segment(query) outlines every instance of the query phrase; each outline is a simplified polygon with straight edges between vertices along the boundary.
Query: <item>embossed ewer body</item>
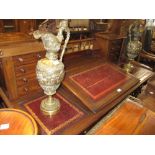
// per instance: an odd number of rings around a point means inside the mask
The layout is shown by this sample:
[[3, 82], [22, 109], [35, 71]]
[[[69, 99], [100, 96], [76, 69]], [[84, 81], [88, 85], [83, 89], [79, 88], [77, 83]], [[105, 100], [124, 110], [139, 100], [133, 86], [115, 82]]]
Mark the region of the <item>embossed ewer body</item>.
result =
[[127, 72], [131, 72], [134, 67], [132, 63], [132, 62], [139, 54], [139, 53], [142, 49], [142, 44], [139, 40], [140, 34], [139, 24], [135, 22], [134, 28], [133, 31], [133, 40], [132, 37], [132, 29], [133, 25], [130, 25], [129, 30], [129, 41], [127, 45], [127, 54], [128, 62], [124, 67], [124, 68], [126, 71]]
[[[55, 94], [63, 79], [65, 74], [64, 67], [62, 60], [65, 50], [66, 47], [70, 37], [70, 32], [68, 26], [68, 21], [66, 20], [64, 20], [60, 22], [59, 30], [57, 36], [56, 36], [50, 32], [46, 31], [42, 31], [38, 30], [33, 32], [34, 37], [37, 39], [41, 38], [45, 49], [46, 49], [46, 57], [38, 61], [36, 68], [36, 73], [38, 81], [40, 85], [44, 91], [45, 94], [48, 95], [48, 98], [43, 99], [41, 103], [40, 108], [43, 113], [47, 115], [52, 115], [56, 114], [59, 110], [61, 105], [60, 104], [59, 100], [51, 96]], [[63, 39], [63, 31], [67, 32], [67, 36], [64, 43], [63, 49], [60, 55], [59, 59], [58, 60], [58, 55], [61, 45], [61, 43]]]
[[138, 56], [140, 51], [141, 51], [142, 47], [142, 43], [136, 38], [134, 38], [134, 40], [129, 42], [127, 46], [127, 53], [128, 61], [130, 61], [126, 64], [125, 69], [127, 72], [131, 72], [134, 66], [132, 65], [132, 61]]
[[142, 48], [142, 44], [139, 40], [135, 38], [133, 41], [130, 41], [127, 47], [127, 54], [129, 61], [131, 61], [135, 59], [138, 55], [140, 51]]

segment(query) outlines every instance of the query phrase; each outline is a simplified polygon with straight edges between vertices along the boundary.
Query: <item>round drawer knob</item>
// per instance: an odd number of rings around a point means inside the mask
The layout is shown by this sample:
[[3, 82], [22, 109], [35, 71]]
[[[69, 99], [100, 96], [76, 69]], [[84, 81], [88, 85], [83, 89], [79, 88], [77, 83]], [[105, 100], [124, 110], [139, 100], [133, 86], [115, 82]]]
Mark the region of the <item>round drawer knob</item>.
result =
[[41, 55], [39, 54], [37, 54], [37, 58], [41, 58]]
[[4, 55], [3, 54], [2, 49], [0, 49], [0, 56]]
[[25, 87], [24, 90], [26, 92], [28, 92], [28, 88]]
[[26, 84], [28, 81], [28, 79], [27, 78], [23, 78], [23, 80]]
[[18, 58], [19, 63], [20, 62], [23, 62], [24, 61], [23, 58]]
[[23, 73], [25, 73], [25, 69], [21, 68], [20, 71]]
[[117, 48], [112, 47], [111, 49], [112, 51], [116, 49]]

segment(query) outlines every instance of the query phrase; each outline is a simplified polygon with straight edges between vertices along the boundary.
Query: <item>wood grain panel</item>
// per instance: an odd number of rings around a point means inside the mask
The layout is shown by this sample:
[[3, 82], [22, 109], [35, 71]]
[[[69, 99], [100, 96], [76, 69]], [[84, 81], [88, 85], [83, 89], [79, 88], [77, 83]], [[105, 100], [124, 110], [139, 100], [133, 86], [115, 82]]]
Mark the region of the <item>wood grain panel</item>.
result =
[[127, 99], [122, 104], [117, 107], [100, 121], [88, 132], [88, 134], [105, 135], [103, 134], [110, 135], [108, 134], [113, 135], [117, 134], [117, 135], [143, 134], [155, 134], [155, 113], [144, 107], [140, 104], [137, 102]]
[[31, 81], [26, 85], [21, 86], [17, 88], [17, 90], [18, 96], [22, 97], [22, 96], [30, 94], [35, 91], [40, 91], [38, 90], [42, 88], [40, 87], [38, 81], [34, 79], [34, 80]]
[[14, 66], [13, 62], [12, 57], [7, 57], [2, 59], [3, 67], [4, 75], [6, 83], [6, 86], [9, 93], [9, 98], [12, 99], [16, 99], [17, 97], [17, 90], [15, 78], [17, 77], [15, 77]]
[[15, 72], [17, 78], [18, 77], [22, 76], [22, 77], [28, 74], [34, 74], [35, 72], [37, 63], [33, 62], [35, 63], [29, 63], [29, 64], [18, 67], [15, 68]]
[[36, 135], [38, 132], [37, 124], [36, 123], [32, 117], [27, 113], [23, 111], [15, 109], [0, 109], [0, 135], [32, 135]]

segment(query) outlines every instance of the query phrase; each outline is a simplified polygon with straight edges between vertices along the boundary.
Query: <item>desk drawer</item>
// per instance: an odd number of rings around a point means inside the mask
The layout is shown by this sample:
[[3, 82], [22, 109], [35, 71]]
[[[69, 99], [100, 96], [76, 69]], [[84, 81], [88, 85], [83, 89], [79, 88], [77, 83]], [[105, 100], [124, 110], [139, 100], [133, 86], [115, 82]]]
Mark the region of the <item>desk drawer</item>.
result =
[[33, 81], [37, 81], [36, 74], [35, 72], [27, 75], [25, 75], [21, 77], [16, 78], [16, 82], [18, 87], [29, 84], [30, 83]]
[[111, 47], [109, 52], [118, 51], [122, 50], [121, 49], [121, 46], [117, 45], [118, 46], [113, 46]]
[[121, 39], [119, 40], [115, 40], [111, 41], [109, 45], [109, 49], [110, 51], [108, 52], [115, 51], [120, 51], [122, 46], [122, 40]]
[[45, 57], [45, 51], [40, 51], [42, 52], [39, 52], [27, 54], [16, 56], [13, 57], [14, 65], [17, 66], [25, 65], [31, 63], [38, 61], [40, 59]]
[[112, 40], [111, 43], [112, 46], [120, 45], [120, 47], [122, 43], [122, 39], [118, 39], [120, 40]]
[[19, 97], [27, 95], [35, 91], [37, 91], [41, 89], [41, 88], [38, 83], [37, 81], [32, 81], [34, 82], [30, 82], [28, 85], [22, 86], [17, 88], [17, 92]]
[[30, 74], [34, 74], [36, 70], [36, 66], [37, 62], [35, 62], [32, 64], [24, 65], [20, 67], [16, 67], [15, 69], [15, 73], [16, 77], [22, 77], [20, 76], [24, 77], [26, 75]]
[[13, 57], [14, 64], [15, 66], [19, 66], [31, 63], [38, 60], [35, 58], [35, 54], [33, 53], [29, 54], [27, 54], [16, 56]]

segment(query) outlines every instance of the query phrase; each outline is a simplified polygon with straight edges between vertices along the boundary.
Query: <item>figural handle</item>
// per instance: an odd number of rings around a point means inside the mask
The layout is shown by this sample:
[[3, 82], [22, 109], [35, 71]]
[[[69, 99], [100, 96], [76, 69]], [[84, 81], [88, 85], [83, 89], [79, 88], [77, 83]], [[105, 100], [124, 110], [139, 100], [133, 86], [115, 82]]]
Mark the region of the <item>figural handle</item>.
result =
[[67, 45], [70, 37], [70, 31], [68, 27], [65, 31], [67, 32], [67, 36], [64, 42], [63, 48], [61, 54], [60, 55], [60, 59], [58, 60], [62, 61], [65, 51]]

